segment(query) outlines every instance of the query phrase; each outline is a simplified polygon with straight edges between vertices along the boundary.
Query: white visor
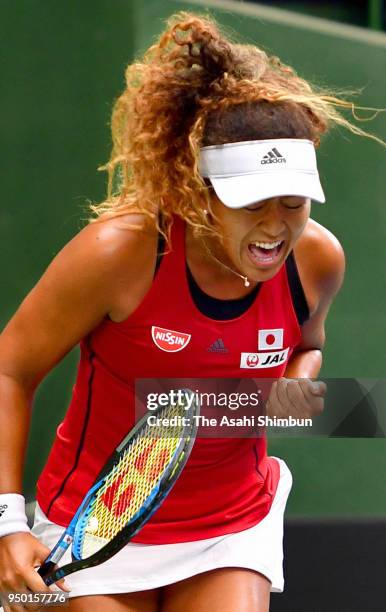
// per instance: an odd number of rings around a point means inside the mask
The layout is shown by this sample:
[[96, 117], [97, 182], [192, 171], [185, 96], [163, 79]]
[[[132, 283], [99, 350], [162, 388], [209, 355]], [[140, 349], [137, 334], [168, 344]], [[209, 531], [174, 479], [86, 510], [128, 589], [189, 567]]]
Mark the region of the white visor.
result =
[[307, 197], [322, 203], [326, 201], [320, 182], [318, 173], [314, 146], [311, 141], [302, 139], [270, 139], [264, 140], [249, 141], [202, 147], [200, 151], [200, 159], [199, 170], [202, 177], [209, 179], [219, 199], [229, 208], [236, 209], [244, 207], [265, 199], [286, 195]]

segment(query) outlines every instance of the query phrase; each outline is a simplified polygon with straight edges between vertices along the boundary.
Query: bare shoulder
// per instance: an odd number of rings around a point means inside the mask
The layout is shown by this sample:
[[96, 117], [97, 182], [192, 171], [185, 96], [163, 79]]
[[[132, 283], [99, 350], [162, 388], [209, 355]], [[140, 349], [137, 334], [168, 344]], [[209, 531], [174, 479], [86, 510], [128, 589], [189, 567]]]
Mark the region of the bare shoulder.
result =
[[154, 243], [156, 235], [156, 229], [148, 226], [141, 215], [127, 215], [102, 221], [90, 223], [81, 230], [68, 244], [68, 248], [75, 251], [80, 258], [83, 254], [88, 257], [94, 255], [93, 259], [87, 259], [90, 265], [103, 265], [116, 270], [120, 268], [137, 270], [137, 258], [149, 256], [149, 245]]
[[[89, 278], [94, 272], [98, 279], [98, 285], [101, 292], [107, 291], [111, 297], [108, 312], [111, 319], [117, 322], [126, 318], [134, 310], [149, 288], [153, 277], [157, 245], [157, 231], [155, 227], [151, 227], [142, 216], [132, 214], [92, 223], [86, 226], [67, 246], [73, 251], [72, 256], [77, 259], [80, 271], [84, 271]], [[90, 272], [89, 266], [94, 267]]]
[[339, 290], [343, 282], [345, 267], [345, 258], [343, 249], [338, 239], [330, 231], [314, 220], [310, 219], [301, 237], [295, 247], [294, 252], [301, 280], [311, 311], [318, 307], [321, 302], [325, 301], [330, 302]]
[[29, 389], [34, 389], [47, 372], [74, 346], [101, 323], [106, 316], [118, 321], [126, 318], [138, 305], [151, 284], [154, 270], [157, 241], [155, 229], [129, 229], [126, 222], [140, 223], [141, 219], [130, 218], [116, 219], [90, 224], [81, 230], [55, 257], [37, 283], [25, 298], [0, 335], [0, 371], [18, 380]]

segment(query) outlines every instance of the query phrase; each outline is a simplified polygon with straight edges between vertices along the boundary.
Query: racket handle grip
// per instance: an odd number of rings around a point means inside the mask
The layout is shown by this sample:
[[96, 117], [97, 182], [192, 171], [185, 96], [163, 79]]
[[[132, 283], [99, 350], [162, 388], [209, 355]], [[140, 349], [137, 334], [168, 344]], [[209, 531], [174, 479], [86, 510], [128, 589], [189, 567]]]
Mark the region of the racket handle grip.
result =
[[38, 569], [38, 573], [42, 578], [47, 586], [50, 586], [55, 581], [51, 580], [51, 575], [56, 567], [55, 563], [51, 561], [47, 561]]

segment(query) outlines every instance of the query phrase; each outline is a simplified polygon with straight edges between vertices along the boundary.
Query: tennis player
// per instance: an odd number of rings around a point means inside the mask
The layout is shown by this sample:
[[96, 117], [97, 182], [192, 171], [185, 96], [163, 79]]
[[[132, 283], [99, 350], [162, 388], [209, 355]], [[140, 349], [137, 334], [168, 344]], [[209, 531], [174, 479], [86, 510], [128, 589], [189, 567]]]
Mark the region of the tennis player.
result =
[[[3, 433], [0, 449], [0, 591], [45, 591], [45, 587], [36, 570], [58, 538], [109, 455], [134, 422], [134, 379], [165, 377], [275, 378], [269, 402], [270, 415], [313, 416], [323, 410], [324, 383], [312, 382], [321, 368], [325, 318], [344, 276], [344, 256], [340, 244], [330, 232], [310, 218], [310, 201], [325, 202], [314, 155], [321, 136], [334, 121], [354, 129], [338, 112], [347, 103], [317, 92], [290, 68], [256, 47], [231, 43], [210, 19], [184, 13], [173, 17], [158, 42], [147, 53], [144, 60], [127, 68], [127, 87], [115, 105], [112, 121], [114, 148], [107, 168], [110, 177], [108, 199], [94, 208], [94, 219], [61, 250], [3, 331], [0, 346], [1, 398], [0, 429]], [[271, 591], [283, 591], [282, 549], [283, 515], [292, 477], [284, 461], [267, 456], [265, 439], [198, 439], [183, 474], [161, 508], [130, 544], [103, 565], [74, 574], [57, 585], [71, 591], [70, 611], [213, 612], [267, 612]], [[35, 523], [31, 534], [27, 525], [22, 490], [23, 461], [34, 392], [45, 375], [80, 341], [81, 356], [71, 402], [38, 483]]]

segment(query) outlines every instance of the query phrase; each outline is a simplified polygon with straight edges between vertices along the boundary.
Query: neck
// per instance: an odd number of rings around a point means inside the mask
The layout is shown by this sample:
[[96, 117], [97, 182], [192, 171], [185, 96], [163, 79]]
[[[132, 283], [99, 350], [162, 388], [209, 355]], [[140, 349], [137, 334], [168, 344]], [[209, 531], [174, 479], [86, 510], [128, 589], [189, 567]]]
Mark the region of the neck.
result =
[[195, 236], [190, 228], [187, 228], [186, 249], [187, 263], [196, 281], [202, 290], [214, 297], [222, 299], [236, 299], [247, 295], [257, 283], [251, 281], [240, 271], [236, 267], [229, 258], [220, 242], [212, 237]]

